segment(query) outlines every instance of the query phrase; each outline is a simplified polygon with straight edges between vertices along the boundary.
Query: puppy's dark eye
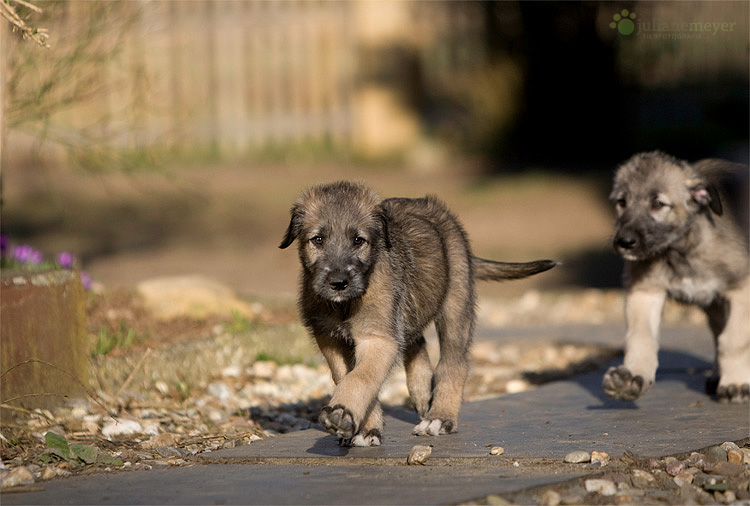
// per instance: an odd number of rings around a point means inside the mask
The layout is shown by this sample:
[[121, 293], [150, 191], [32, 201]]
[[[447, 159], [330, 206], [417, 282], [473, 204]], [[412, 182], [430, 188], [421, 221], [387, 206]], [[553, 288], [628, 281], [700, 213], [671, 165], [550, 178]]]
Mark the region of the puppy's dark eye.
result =
[[353, 244], [358, 247], [363, 245], [367, 242], [366, 239], [360, 236], [356, 236], [353, 241]]
[[318, 235], [315, 236], [310, 239], [310, 241], [311, 243], [316, 246], [322, 246], [324, 241], [323, 237]]
[[623, 208], [626, 207], [626, 199], [624, 198], [620, 198], [616, 200], [616, 206], [619, 207]]

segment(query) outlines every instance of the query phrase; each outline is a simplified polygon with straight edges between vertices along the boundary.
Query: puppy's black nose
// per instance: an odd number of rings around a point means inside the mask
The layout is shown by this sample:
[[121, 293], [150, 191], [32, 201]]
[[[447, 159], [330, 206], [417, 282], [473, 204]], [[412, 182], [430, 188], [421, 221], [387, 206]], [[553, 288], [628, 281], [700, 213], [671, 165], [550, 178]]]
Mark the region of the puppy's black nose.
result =
[[347, 288], [349, 284], [348, 279], [344, 278], [336, 278], [329, 280], [329, 284], [332, 289], [336, 291], [341, 291]]
[[635, 237], [631, 236], [625, 236], [623, 237], [617, 237], [616, 242], [617, 246], [623, 249], [628, 250], [632, 249], [636, 245], [637, 241]]

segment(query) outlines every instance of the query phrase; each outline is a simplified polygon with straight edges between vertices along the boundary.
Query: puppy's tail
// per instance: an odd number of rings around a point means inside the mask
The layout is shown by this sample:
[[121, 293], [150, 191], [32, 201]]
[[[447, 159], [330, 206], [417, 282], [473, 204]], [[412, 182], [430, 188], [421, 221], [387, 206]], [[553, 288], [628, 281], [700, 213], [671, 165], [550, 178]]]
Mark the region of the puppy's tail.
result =
[[491, 281], [496, 281], [520, 279], [528, 277], [532, 275], [546, 271], [558, 265], [558, 262], [550, 260], [540, 260], [529, 262], [519, 263], [497, 262], [476, 257], [472, 257], [472, 262], [474, 278], [478, 280]]

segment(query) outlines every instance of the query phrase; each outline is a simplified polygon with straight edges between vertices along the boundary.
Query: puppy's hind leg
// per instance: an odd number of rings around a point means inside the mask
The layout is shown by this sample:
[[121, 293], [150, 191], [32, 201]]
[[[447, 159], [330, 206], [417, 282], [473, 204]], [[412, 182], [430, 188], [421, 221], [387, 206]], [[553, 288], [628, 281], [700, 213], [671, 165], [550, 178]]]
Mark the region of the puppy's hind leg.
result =
[[659, 333], [662, 312], [666, 298], [666, 292], [634, 289], [627, 294], [625, 308], [627, 328], [624, 364], [617, 367], [611, 367], [604, 375], [602, 385], [606, 395], [615, 399], [630, 401], [637, 399], [653, 386], [658, 365]]
[[429, 409], [432, 396], [432, 390], [433, 372], [424, 337], [421, 335], [409, 345], [408, 345], [404, 353], [404, 364], [406, 375], [407, 386], [411, 400], [421, 420], [426, 416]]
[[441, 314], [435, 322], [440, 344], [440, 358], [435, 369], [434, 384], [430, 408], [419, 424], [414, 427], [413, 433], [417, 435], [437, 435], [457, 432], [458, 418], [461, 406], [464, 386], [469, 370], [469, 351], [474, 322], [474, 307], [473, 296], [464, 292], [464, 296], [460, 297], [458, 292], [448, 294]]

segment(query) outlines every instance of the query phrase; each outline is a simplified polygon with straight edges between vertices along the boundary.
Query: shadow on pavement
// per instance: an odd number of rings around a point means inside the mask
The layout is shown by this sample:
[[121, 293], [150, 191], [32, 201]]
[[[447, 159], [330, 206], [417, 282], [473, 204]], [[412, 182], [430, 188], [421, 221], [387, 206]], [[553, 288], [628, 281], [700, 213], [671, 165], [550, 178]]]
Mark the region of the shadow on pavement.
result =
[[[713, 365], [701, 357], [684, 352], [671, 350], [661, 350], [659, 354], [659, 367], [657, 371], [656, 380], [657, 386], [660, 382], [673, 381], [683, 383], [688, 390], [704, 394], [705, 388], [706, 373], [711, 371]], [[601, 386], [601, 379], [605, 371], [611, 366], [621, 365], [622, 359], [611, 362], [598, 372], [579, 376], [573, 379], [577, 383], [600, 401], [600, 405], [588, 405], [586, 410], [622, 410], [639, 409], [636, 402], [616, 400], [606, 396]]]

